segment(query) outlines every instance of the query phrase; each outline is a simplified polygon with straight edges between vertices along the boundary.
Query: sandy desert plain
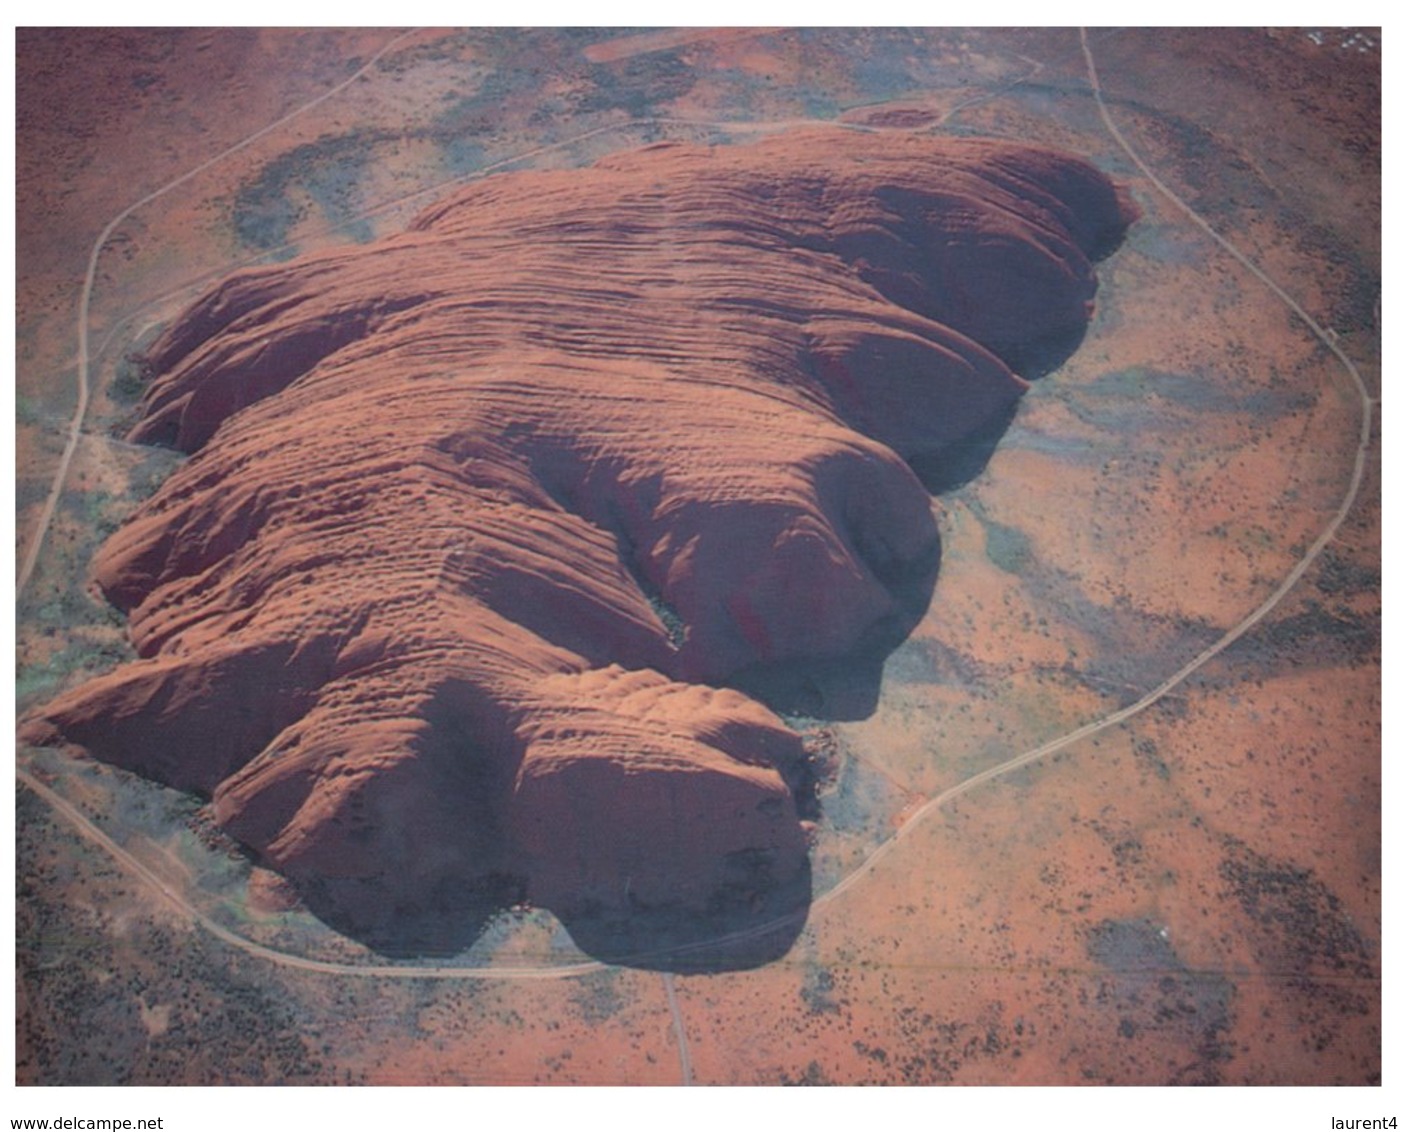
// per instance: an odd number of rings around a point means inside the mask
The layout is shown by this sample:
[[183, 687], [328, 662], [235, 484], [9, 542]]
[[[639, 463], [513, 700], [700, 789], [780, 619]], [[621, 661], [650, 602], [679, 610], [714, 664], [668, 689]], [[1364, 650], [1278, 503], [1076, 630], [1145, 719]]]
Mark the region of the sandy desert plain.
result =
[[[17, 37], [17, 707], [21, 713], [131, 656], [123, 619], [88, 588], [93, 552], [181, 458], [118, 440], [136, 410], [134, 353], [199, 292], [235, 268], [389, 234], [454, 186], [515, 168], [569, 168], [662, 139], [737, 145], [808, 123], [1025, 140], [1082, 155], [1126, 187], [1143, 214], [1099, 272], [1095, 317], [1078, 351], [1032, 387], [985, 467], [933, 500], [944, 551], [930, 611], [887, 662], [875, 711], [859, 720], [788, 717], [825, 758], [808, 920], [787, 955], [748, 970], [661, 970], [597, 961], [540, 908], [506, 910], [460, 955], [389, 958], [331, 930], [213, 825], [199, 800], [72, 753], [21, 746], [16, 759], [16, 1081], [20, 1084], [1052, 1084], [1367, 1085], [1381, 1081], [1380, 488], [1379, 468], [1380, 60], [1377, 30], [1127, 29], [1077, 29], [735, 31], [19, 30]], [[91, 386], [69, 462], [63, 463], [83, 369]]]

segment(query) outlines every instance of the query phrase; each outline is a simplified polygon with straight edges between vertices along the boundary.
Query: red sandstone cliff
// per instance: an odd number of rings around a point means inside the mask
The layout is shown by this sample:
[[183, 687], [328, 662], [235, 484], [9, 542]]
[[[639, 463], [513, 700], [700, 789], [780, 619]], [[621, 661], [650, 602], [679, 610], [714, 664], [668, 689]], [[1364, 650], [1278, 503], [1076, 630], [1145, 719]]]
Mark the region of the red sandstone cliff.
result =
[[486, 877], [509, 877], [563, 917], [758, 908], [806, 873], [806, 844], [792, 789], [802, 755], [796, 737], [753, 698], [718, 687], [744, 672], [891, 643], [911, 627], [938, 562], [930, 500], [905, 461], [939, 454], [1008, 409], [1026, 386], [1012, 370], [1085, 327], [1096, 285], [1090, 262], [1118, 243], [1131, 213], [1104, 176], [1069, 156], [996, 142], [813, 131], [723, 150], [660, 144], [579, 170], [493, 176], [445, 200], [391, 240], [234, 275], [193, 306], [150, 351], [155, 377], [133, 439], [173, 444], [195, 455], [102, 549], [97, 583], [128, 616], [141, 659], [59, 698], [25, 723], [29, 742], [67, 742], [162, 781], [211, 795], [218, 821], [352, 928], [374, 937]]

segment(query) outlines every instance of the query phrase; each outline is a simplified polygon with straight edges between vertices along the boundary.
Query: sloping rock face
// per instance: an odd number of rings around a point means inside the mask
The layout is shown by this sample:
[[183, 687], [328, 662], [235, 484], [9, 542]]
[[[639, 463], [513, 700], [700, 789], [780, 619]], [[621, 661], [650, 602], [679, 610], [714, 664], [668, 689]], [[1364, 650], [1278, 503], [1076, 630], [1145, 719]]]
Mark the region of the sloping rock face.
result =
[[1132, 212], [1115, 188], [1087, 163], [1047, 151], [994, 142], [813, 131], [722, 150], [660, 144], [579, 170], [494, 176], [446, 199], [394, 239], [234, 275], [191, 307], [150, 351], [155, 378], [131, 438], [195, 454], [105, 546], [95, 568], [100, 589], [127, 614], [140, 659], [55, 700], [24, 725], [30, 742], [77, 744], [98, 757], [212, 798], [216, 818], [335, 924], [383, 947], [451, 947], [458, 913], [524, 897], [557, 912], [579, 939], [602, 951], [687, 950], [691, 941], [783, 921], [764, 951], [784, 949], [800, 926], [809, 892], [802, 750], [796, 735], [742, 688], [771, 671], [890, 649], [913, 627], [931, 592], [940, 550], [929, 498], [909, 463], [940, 458], [1008, 411], [1027, 386], [1017, 372], [1083, 332], [1097, 284], [1090, 263], [1118, 244]]

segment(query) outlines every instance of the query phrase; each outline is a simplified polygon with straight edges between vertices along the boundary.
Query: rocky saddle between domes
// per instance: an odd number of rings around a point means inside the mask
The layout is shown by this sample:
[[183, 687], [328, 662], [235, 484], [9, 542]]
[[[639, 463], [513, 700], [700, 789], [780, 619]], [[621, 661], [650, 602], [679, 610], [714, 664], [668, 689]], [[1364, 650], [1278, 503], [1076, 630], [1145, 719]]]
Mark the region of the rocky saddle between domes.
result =
[[218, 822], [289, 879], [328, 922], [388, 950], [454, 949], [492, 907], [526, 899], [556, 912], [588, 951], [666, 964], [715, 940], [713, 962], [756, 962], [784, 951], [803, 923], [809, 893], [806, 759], [799, 740], [756, 696], [789, 686], [783, 676], [884, 656], [924, 613], [940, 554], [930, 497], [913, 468], [938, 465], [1007, 416], [1034, 368], [1079, 340], [1097, 287], [1090, 263], [1117, 245], [1134, 211], [1104, 175], [1077, 158], [1004, 142], [821, 130], [718, 150], [666, 144], [611, 157], [585, 169], [492, 176], [458, 192], [388, 240], [233, 275], [194, 304], [149, 351], [153, 379], [132, 437], [194, 454], [104, 546], [94, 569], [104, 594], [127, 613], [140, 659], [63, 695], [25, 720], [27, 742], [70, 745], [211, 800]]

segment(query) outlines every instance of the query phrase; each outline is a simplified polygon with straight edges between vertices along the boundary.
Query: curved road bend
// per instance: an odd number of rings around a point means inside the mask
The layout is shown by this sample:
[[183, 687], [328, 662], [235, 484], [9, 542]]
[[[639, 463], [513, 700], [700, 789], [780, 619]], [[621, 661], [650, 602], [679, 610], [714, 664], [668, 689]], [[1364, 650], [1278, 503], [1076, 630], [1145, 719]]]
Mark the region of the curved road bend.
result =
[[103, 229], [91, 249], [81, 294], [78, 327], [78, 399], [69, 429], [67, 442], [42, 512], [17, 576], [15, 597], [18, 602], [31, 577], [57, 507], [80, 437], [90, 398], [88, 331], [91, 298], [101, 252], [117, 227], [137, 210], [168, 193], [231, 155], [241, 151], [280, 127], [349, 87], [375, 66], [383, 56], [421, 29], [413, 29], [395, 36], [349, 78], [222, 151], [135, 202], [116, 215]]
[[360, 965], [304, 958], [261, 945], [223, 926], [195, 907], [184, 896], [98, 827], [71, 803], [23, 769], [16, 767], [16, 778], [68, 821], [81, 836], [102, 848], [121, 866], [151, 887], [175, 909], [193, 920], [218, 939], [249, 954], [286, 967], [327, 974], [409, 979], [479, 978], [550, 979], [573, 977], [605, 969], [607, 964], [595, 961], [552, 967], [478, 969], [455, 966]]
[[1211, 239], [1269, 289], [1330, 352], [1350, 377], [1360, 402], [1361, 421], [1352, 474], [1343, 497], [1330, 522], [1269, 596], [1231, 629], [1153, 689], [1125, 707], [979, 773], [933, 797], [898, 829], [893, 838], [879, 846], [850, 875], [814, 903], [823, 905], [842, 893], [894, 848], [919, 823], [943, 805], [983, 783], [1002, 776], [1117, 725], [1157, 703], [1267, 617], [1291, 591], [1343, 525], [1359, 493], [1371, 440], [1374, 402], [1357, 367], [1331, 334], [1287, 293], [1174, 192], [1138, 156], [1114, 122], [1106, 104], [1085, 28], [1079, 30], [1092, 92], [1107, 131], [1147, 180]]

